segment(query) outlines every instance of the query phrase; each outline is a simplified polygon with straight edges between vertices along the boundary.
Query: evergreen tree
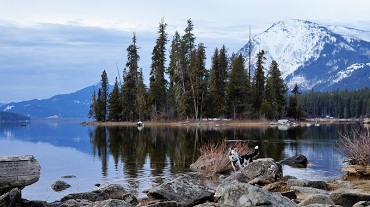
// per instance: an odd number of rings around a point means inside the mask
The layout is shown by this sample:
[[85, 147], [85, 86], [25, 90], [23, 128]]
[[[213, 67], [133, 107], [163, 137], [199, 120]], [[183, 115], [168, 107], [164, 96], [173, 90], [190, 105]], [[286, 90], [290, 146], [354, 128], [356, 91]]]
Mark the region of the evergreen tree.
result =
[[262, 49], [257, 55], [256, 69], [254, 74], [252, 86], [253, 90], [253, 102], [252, 104], [256, 115], [259, 115], [259, 111], [262, 103], [264, 101], [265, 87], [265, 82], [264, 67], [263, 65], [266, 58], [264, 57], [265, 53]]
[[97, 120], [96, 112], [95, 114], [97, 108], [96, 103], [97, 105], [97, 99], [95, 89], [92, 94], [92, 96], [90, 104], [90, 108], [88, 114], [88, 118], [95, 118], [93, 119]]
[[190, 61], [192, 52], [195, 50], [195, 37], [193, 33], [193, 29], [194, 27], [193, 23], [190, 18], [187, 22], [187, 26], [185, 30], [184, 29], [185, 34], [182, 37], [181, 41], [179, 67], [179, 73], [181, 88], [182, 90], [180, 106], [180, 112], [182, 116], [187, 117], [191, 115], [192, 113], [191, 107], [193, 100], [192, 100], [189, 75], [190, 65]]
[[[226, 114], [226, 91], [227, 77], [228, 63], [225, 45], [220, 50], [219, 52], [217, 47], [212, 58], [212, 63], [210, 72], [209, 89], [209, 99], [211, 100], [208, 105], [210, 109], [208, 113], [210, 117], [221, 117]], [[213, 101], [217, 99], [217, 102]]]
[[303, 107], [298, 101], [298, 95], [302, 93], [299, 91], [299, 87], [298, 84], [295, 84], [295, 85], [292, 91], [291, 91], [293, 95], [289, 97], [289, 102], [288, 117], [293, 118], [296, 120], [300, 119], [304, 114], [303, 113]]
[[152, 59], [150, 76], [149, 80], [150, 82], [150, 88], [148, 98], [149, 104], [152, 110], [152, 119], [157, 120], [157, 114], [161, 112], [164, 113], [166, 104], [167, 97], [166, 90], [167, 81], [164, 77], [165, 69], [166, 56], [166, 52], [167, 34], [165, 31], [167, 24], [163, 22], [163, 18], [159, 26], [158, 32], [159, 36], [156, 41], [156, 44], [153, 50], [152, 55]]
[[108, 116], [109, 120], [114, 121], [120, 121], [121, 117], [122, 108], [120, 96], [120, 92], [118, 84], [117, 77], [116, 77], [113, 90], [112, 91], [109, 96], [109, 104], [108, 106], [109, 110], [109, 114]]
[[101, 109], [99, 110], [103, 111], [100, 113], [102, 114], [101, 116], [102, 120], [100, 121], [105, 121], [107, 120], [108, 112], [108, 103], [109, 91], [108, 93], [109, 87], [109, 83], [106, 71], [104, 69], [103, 72], [101, 76]]
[[271, 118], [278, 119], [284, 116], [284, 110], [286, 103], [286, 99], [287, 87], [281, 75], [277, 62], [273, 60], [271, 64], [270, 68], [268, 72], [268, 76], [266, 81], [265, 96], [265, 100], [270, 105], [272, 109]]
[[172, 44], [171, 42], [170, 61], [169, 66], [166, 71], [169, 77], [169, 89], [168, 112], [168, 116], [173, 118], [177, 116], [180, 112], [179, 113], [179, 108], [181, 101], [181, 88], [179, 72], [180, 70], [180, 66], [181, 44], [181, 39], [180, 35], [177, 30], [173, 37]]
[[191, 55], [189, 73], [190, 85], [192, 96], [193, 101], [194, 117], [196, 120], [200, 118], [200, 114], [202, 111], [202, 106], [205, 98], [205, 94], [207, 93], [207, 82], [208, 71], [206, 70], [205, 63], [206, 58], [205, 49], [204, 45], [201, 42], [198, 46], [197, 50], [194, 50]]
[[135, 121], [138, 117], [137, 103], [138, 85], [138, 62], [140, 58], [138, 54], [138, 48], [136, 44], [136, 37], [135, 32], [132, 39], [132, 43], [127, 49], [127, 58], [126, 67], [123, 74], [123, 83], [121, 91], [122, 95], [123, 108], [122, 115], [122, 120], [129, 121]]
[[137, 89], [136, 100], [137, 106], [138, 120], [145, 120], [145, 117], [147, 117], [147, 112], [148, 110], [146, 108], [147, 103], [146, 102], [147, 98], [146, 87], [143, 80], [144, 79], [142, 71], [142, 69], [141, 68], [139, 74], [138, 72]]
[[248, 87], [249, 83], [247, 74], [245, 70], [245, 66], [244, 59], [241, 54], [235, 58], [232, 58], [231, 65], [231, 69], [229, 77], [229, 82], [227, 86], [228, 105], [230, 114], [234, 119], [238, 118], [242, 118], [245, 114], [244, 114], [248, 108], [247, 100], [249, 88]]

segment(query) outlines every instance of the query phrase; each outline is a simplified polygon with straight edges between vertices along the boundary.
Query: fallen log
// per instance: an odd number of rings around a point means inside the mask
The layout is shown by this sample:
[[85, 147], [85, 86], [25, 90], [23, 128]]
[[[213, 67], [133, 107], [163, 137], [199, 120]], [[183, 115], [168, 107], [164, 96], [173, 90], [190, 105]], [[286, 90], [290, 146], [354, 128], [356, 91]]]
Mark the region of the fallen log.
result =
[[369, 176], [370, 174], [370, 165], [362, 166], [364, 165], [347, 165], [349, 166], [344, 166], [342, 169], [342, 171], [348, 173], [346, 174], [355, 175]]
[[23, 155], [21, 156], [0, 156], [0, 192], [4, 190], [16, 187], [23, 189], [25, 186], [30, 185], [38, 181], [40, 177], [40, 166], [36, 159], [31, 155]]

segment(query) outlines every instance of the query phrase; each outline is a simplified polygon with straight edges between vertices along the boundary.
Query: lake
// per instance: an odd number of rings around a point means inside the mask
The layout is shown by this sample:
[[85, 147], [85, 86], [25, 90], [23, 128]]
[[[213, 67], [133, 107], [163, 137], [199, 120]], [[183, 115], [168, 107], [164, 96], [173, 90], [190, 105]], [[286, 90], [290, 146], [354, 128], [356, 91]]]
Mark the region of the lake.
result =
[[[278, 161], [299, 153], [305, 155], [313, 166], [303, 169], [299, 169], [283, 166], [283, 175], [292, 175], [301, 179], [320, 180], [328, 180], [338, 178], [342, 175], [341, 170], [344, 158], [336, 148], [339, 135], [338, 132], [346, 132], [359, 125], [338, 125], [302, 126], [286, 129], [280, 129], [276, 127], [240, 128], [235, 127], [231, 128], [213, 127], [206, 128], [198, 127], [144, 127], [141, 131], [134, 127], [103, 127], [83, 126], [77, 121], [68, 121], [46, 120], [42, 121], [33, 121], [28, 125], [0, 125], [0, 156], [9, 155], [34, 155], [41, 166], [41, 176], [38, 182], [22, 189], [22, 197], [31, 200], [44, 200], [50, 202], [57, 200], [70, 193], [90, 191], [95, 188], [97, 184], [104, 185], [111, 183], [118, 183], [140, 198], [146, 196], [142, 191], [149, 188], [178, 173], [187, 173], [191, 163], [195, 162], [199, 156], [199, 147], [210, 142], [222, 142], [226, 140], [242, 140], [247, 141], [253, 146], [257, 144], [260, 148], [259, 158], [270, 157]], [[50, 186], [57, 180], [63, 180], [73, 186], [61, 192], [54, 192]], [[68, 175], [77, 176], [73, 178], [61, 178]]]

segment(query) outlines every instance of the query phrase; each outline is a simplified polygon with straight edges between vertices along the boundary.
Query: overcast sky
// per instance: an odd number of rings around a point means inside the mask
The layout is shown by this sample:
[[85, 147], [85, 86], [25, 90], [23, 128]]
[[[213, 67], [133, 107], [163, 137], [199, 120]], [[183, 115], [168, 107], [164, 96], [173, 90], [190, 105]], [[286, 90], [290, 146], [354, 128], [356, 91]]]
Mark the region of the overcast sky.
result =
[[150, 69], [151, 53], [155, 43], [159, 23], [163, 17], [168, 26], [166, 31], [169, 35], [168, 51], [173, 34], [177, 29], [182, 35], [189, 18], [193, 21], [196, 43], [204, 43], [207, 48], [207, 65], [215, 48], [224, 45], [228, 48], [228, 53], [236, 52], [248, 42], [249, 26], [252, 30], [252, 35], [259, 34], [276, 22], [288, 19], [298, 19], [307, 20], [326, 25], [340, 25], [370, 31], [370, 0], [227, 0], [131, 0], [62, 0], [0, 0], [0, 103], [18, 102], [33, 99], [45, 99], [58, 94], [69, 93], [99, 82], [102, 71], [106, 69], [110, 83], [114, 81], [115, 77], [121, 74], [126, 60], [126, 48], [131, 44], [132, 32], [136, 33], [141, 59], [138, 66], [144, 70], [144, 78], [148, 79]]

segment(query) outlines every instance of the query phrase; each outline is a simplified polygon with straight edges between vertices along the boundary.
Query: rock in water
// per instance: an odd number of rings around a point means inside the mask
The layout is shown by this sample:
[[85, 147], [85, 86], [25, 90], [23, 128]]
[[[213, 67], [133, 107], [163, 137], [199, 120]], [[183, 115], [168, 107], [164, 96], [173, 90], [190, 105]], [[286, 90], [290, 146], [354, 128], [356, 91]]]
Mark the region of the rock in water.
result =
[[308, 163], [307, 157], [301, 154], [299, 154], [285, 159], [280, 162], [282, 164], [288, 165], [292, 167], [301, 168], [306, 168]]
[[40, 177], [40, 166], [36, 159], [31, 155], [25, 155], [23, 156], [0, 156], [0, 192], [4, 191], [4, 190], [13, 188], [17, 187], [21, 189], [28, 185], [30, 185], [38, 181]]

